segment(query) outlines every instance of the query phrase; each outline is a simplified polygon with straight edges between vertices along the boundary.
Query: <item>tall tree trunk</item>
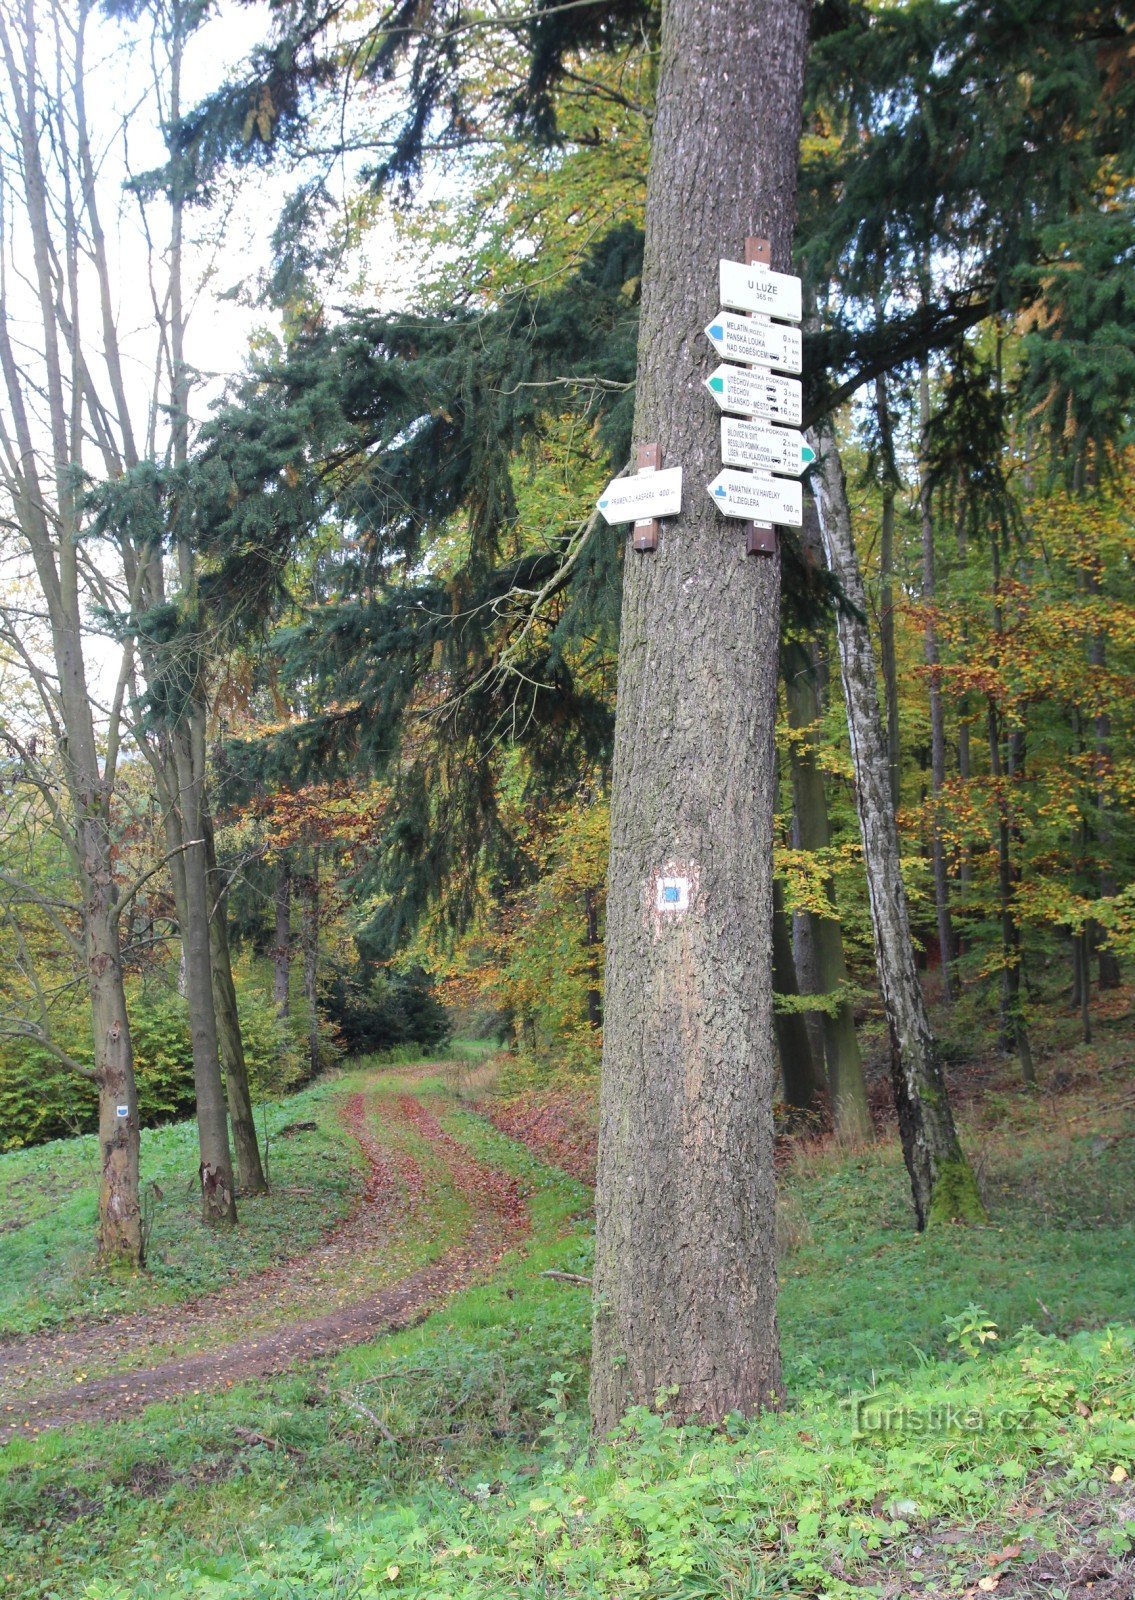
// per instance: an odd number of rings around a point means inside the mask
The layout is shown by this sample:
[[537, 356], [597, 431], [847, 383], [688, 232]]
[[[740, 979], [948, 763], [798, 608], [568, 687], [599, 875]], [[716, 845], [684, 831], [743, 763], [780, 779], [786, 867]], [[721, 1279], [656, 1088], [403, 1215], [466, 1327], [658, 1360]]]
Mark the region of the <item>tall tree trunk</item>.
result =
[[901, 755], [900, 747], [893, 581], [894, 557], [895, 490], [892, 424], [885, 377], [879, 377], [875, 383], [876, 406], [883, 460], [882, 503], [880, 537], [880, 607], [879, 612], [880, 652], [886, 714], [886, 740], [892, 802], [896, 813], [900, 805]]
[[922, 598], [926, 613], [924, 628], [924, 656], [928, 671], [931, 744], [931, 843], [936, 912], [944, 998], [954, 1000], [957, 985], [954, 938], [950, 908], [946, 857], [942, 834], [940, 812], [945, 781], [946, 759], [945, 726], [937, 630], [933, 609], [936, 584], [934, 528], [925, 442], [930, 418], [929, 377], [924, 364], [920, 374], [920, 429], [923, 443], [920, 464], [919, 504], [922, 544]]
[[290, 975], [292, 951], [291, 912], [292, 882], [290, 863], [283, 855], [279, 862], [274, 900], [275, 916], [275, 942], [273, 948], [273, 991], [277, 1012], [281, 1019], [287, 1019], [290, 1011]]
[[[58, 739], [69, 812], [49, 798], [81, 889], [83, 938], [98, 1100], [100, 1164], [98, 1243], [103, 1263], [141, 1266], [143, 1246], [139, 1192], [139, 1125], [130, 1033], [124, 991], [110, 821], [121, 732], [121, 700], [117, 695], [98, 730], [84, 662], [84, 585], [80, 570], [81, 514], [77, 501], [87, 423], [78, 376], [77, 329], [80, 301], [77, 273], [80, 244], [75, 191], [50, 184], [44, 157], [58, 139], [69, 173], [75, 169], [71, 136], [87, 137], [82, 108], [84, 16], [69, 30], [72, 59], [54, 58], [55, 71], [78, 95], [70, 105], [51, 103], [38, 55], [43, 48], [50, 82], [52, 50], [60, 43], [59, 18], [39, 17], [31, 0], [0, 11], [0, 61], [9, 86], [4, 109], [19, 156], [5, 179], [4, 210], [14, 214], [21, 251], [20, 276], [29, 293], [16, 315], [9, 310], [6, 274], [0, 274], [0, 370], [7, 407], [0, 424], [4, 437], [2, 477], [8, 532], [19, 532], [30, 554], [48, 622], [55, 682], [33, 662], [30, 676]], [[83, 213], [82, 249], [103, 261], [96, 213], [88, 206]], [[119, 682], [124, 683], [133, 647], [125, 644]], [[32, 353], [34, 378], [22, 363]]]
[[[870, 1137], [872, 1129], [862, 1062], [850, 1000], [844, 997], [833, 1010], [820, 1012], [826, 1069], [835, 1126], [839, 1136], [854, 1141]], [[831, 839], [824, 780], [812, 748], [793, 739], [790, 757], [798, 847], [815, 851], [828, 849]], [[840, 925], [835, 913], [834, 896], [829, 889], [833, 910], [831, 918], [809, 915], [816, 976], [815, 993], [832, 996], [846, 984], [847, 974]], [[785, 661], [786, 702], [789, 726], [799, 732], [816, 726], [820, 713], [818, 686], [812, 663]], [[815, 522], [814, 506], [805, 506], [805, 540]]]
[[[963, 693], [957, 701], [957, 758], [959, 779], [964, 787], [971, 779], [970, 701], [968, 693]], [[968, 901], [968, 894], [972, 880], [972, 850], [968, 843], [961, 848], [958, 875], [964, 907]], [[964, 568], [968, 557], [968, 542], [965, 510], [958, 515], [956, 527], [956, 546], [959, 562]], [[967, 939], [955, 931], [955, 957], [965, 954], [967, 949]], [[965, 647], [965, 634], [963, 630], [963, 650]]]
[[[1003, 720], [991, 695], [988, 700], [987, 721], [991, 776], [994, 784], [998, 825], [998, 889], [1002, 944], [1002, 966], [1000, 992], [1002, 1048], [1016, 1051], [1025, 1084], [1035, 1084], [1035, 1071], [1021, 996], [1021, 944], [1014, 897], [1016, 874], [1013, 858], [1012, 785], [1020, 775], [1024, 757], [1024, 731], [1015, 729], [1008, 738], [1008, 762], [1002, 757]], [[999, 664], [1003, 663], [1006, 653], [1004, 616], [1000, 585], [1001, 574], [999, 532], [994, 528], [991, 539], [993, 590], [993, 626]]]
[[[792, 919], [792, 935], [794, 966], [798, 993], [807, 995], [820, 993], [814, 933], [814, 919], [809, 911], [795, 908]], [[825, 1060], [825, 1043], [821, 1015], [816, 1009], [805, 1013], [805, 1020], [814, 1059], [819, 1063]], [[790, 835], [792, 847], [798, 850], [802, 848], [801, 821], [795, 799], [795, 786]], [[790, 764], [794, 769], [796, 753], [790, 750]], [[789, 669], [782, 660], [782, 667], [787, 678]]]
[[1080, 1017], [1082, 1042], [1089, 1045], [1092, 1041], [1092, 1032], [1090, 1002], [1091, 989], [1090, 942], [1086, 926], [1075, 936], [1074, 943], [1076, 972], [1075, 993], [1075, 1001]]
[[118, 930], [114, 912], [114, 892], [109, 833], [103, 816], [86, 816], [77, 824], [84, 894], [84, 935], [98, 1097], [98, 1128], [100, 1164], [98, 1249], [100, 1261], [107, 1265], [142, 1266], [144, 1250], [140, 1203], [140, 1129], [130, 1030], [126, 1010]]
[[231, 960], [227, 922], [227, 887], [217, 865], [214, 826], [207, 801], [202, 795], [202, 831], [206, 842], [209, 894], [209, 936], [212, 990], [219, 1046], [224, 1073], [239, 1184], [247, 1194], [265, 1193], [268, 1187], [259, 1148]]
[[902, 875], [898, 831], [887, 776], [887, 762], [863, 583], [853, 537], [843, 471], [831, 423], [826, 421], [815, 430], [819, 460], [816, 485], [824, 546], [830, 570], [840, 583], [849, 604], [836, 612], [841, 669], [848, 716], [858, 809], [879, 979], [890, 1035], [891, 1071], [904, 1156], [910, 1177], [918, 1227], [955, 1218], [980, 1219], [985, 1213], [973, 1173], [958, 1139], [941, 1065], [918, 977]]
[[318, 996], [320, 904], [320, 852], [318, 846], [312, 846], [310, 868], [302, 883], [301, 933], [303, 989], [308, 1018], [308, 1049], [310, 1073], [317, 1074], [320, 1066]]
[[[214, 982], [214, 936], [212, 924], [215, 866], [211, 819], [207, 799], [206, 724], [207, 678], [194, 552], [183, 531], [184, 513], [173, 504], [170, 531], [180, 582], [177, 602], [186, 631], [175, 647], [181, 654], [176, 664], [151, 649], [149, 667], [168, 680], [172, 718], [166, 741], [172, 757], [176, 799], [175, 812], [182, 835], [181, 864], [183, 904], [180, 911], [194, 1071], [203, 1213], [207, 1223], [233, 1223], [237, 1220], [234, 1175], [229, 1139], [228, 1110], [246, 1138], [249, 1126], [255, 1139], [241, 1049], [227, 1107], [222, 1078], [221, 1040]], [[183, 278], [183, 228], [190, 179], [186, 154], [171, 145], [168, 178], [170, 213], [170, 262], [168, 331], [172, 457], [175, 467], [183, 469], [188, 463], [190, 374], [185, 355], [186, 320]], [[189, 11], [175, 5], [169, 21], [169, 126], [176, 127], [180, 117], [183, 57]], [[152, 603], [165, 599], [165, 568], [159, 556], [152, 556], [148, 568]], [[234, 1011], [225, 1021], [240, 1034]]]
[[602, 1027], [602, 993], [600, 982], [598, 955], [599, 947], [598, 895], [594, 887], [584, 890], [584, 900], [586, 923], [585, 945], [588, 955], [587, 1017], [590, 1026], [595, 1029]]
[[[803, 1013], [799, 1010], [779, 1011], [774, 1008], [774, 1028], [780, 1065], [781, 1084], [786, 1105], [806, 1109], [813, 1104], [820, 1082]], [[798, 990], [790, 932], [784, 908], [783, 890], [779, 881], [774, 881], [772, 942], [774, 995], [798, 998]]]
[[209, 885], [208, 856], [203, 824], [201, 776], [194, 758], [191, 719], [195, 713], [188, 711], [169, 735], [177, 781], [177, 805], [182, 836], [181, 855], [185, 902], [182, 941], [186, 962], [186, 983], [193, 1061], [203, 1215], [208, 1223], [236, 1222], [235, 1190], [213, 994], [209, 923]]
[[[681, 463], [686, 473], [682, 514], [662, 527], [656, 554], [625, 553], [612, 805], [591, 1385], [592, 1425], [604, 1432], [634, 1403], [652, 1404], [661, 1389], [674, 1412], [712, 1422], [778, 1402], [781, 1391], [777, 1326], [772, 1109], [777, 1073], [772, 1021], [771, 947], [775, 708], [780, 584], [777, 559], [746, 557], [743, 529], [721, 521], [705, 489], [720, 470], [719, 420], [703, 389], [713, 354], [701, 331], [718, 309], [719, 256], [741, 257], [746, 236], [769, 237], [774, 268], [790, 268], [808, 0], [721, 9], [710, 0], [671, 0], [663, 12], [660, 77], [648, 186], [635, 424], [637, 442], [658, 441], [664, 462]], [[666, 909], [662, 879], [675, 880], [678, 909]]]
[[[1104, 709], [1093, 718], [1096, 775], [1095, 794], [1097, 817], [1096, 830], [1099, 852], [1098, 893], [1101, 898], [1108, 899], [1117, 894], [1118, 884], [1112, 859], [1114, 834], [1109, 788], [1112, 764], [1112, 731], [1110, 714]], [[1098, 953], [1099, 990], [1113, 989], [1119, 986], [1121, 979], [1119, 960], [1098, 923], [1094, 923], [1092, 930]], [[1089, 661], [1092, 668], [1101, 675], [1106, 667], [1106, 640], [1098, 631], [1093, 637], [1089, 649]], [[1087, 580], [1089, 592], [1099, 594], [1099, 574], [1091, 569]]]

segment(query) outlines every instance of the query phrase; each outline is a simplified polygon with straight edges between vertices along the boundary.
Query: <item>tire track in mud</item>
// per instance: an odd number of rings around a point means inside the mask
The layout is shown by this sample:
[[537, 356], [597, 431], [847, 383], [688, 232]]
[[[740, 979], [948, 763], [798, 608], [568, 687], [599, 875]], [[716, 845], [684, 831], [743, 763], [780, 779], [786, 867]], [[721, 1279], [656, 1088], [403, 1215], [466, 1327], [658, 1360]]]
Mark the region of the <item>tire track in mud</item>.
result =
[[[485, 1274], [529, 1230], [527, 1211], [515, 1180], [472, 1156], [417, 1097], [407, 1092], [394, 1099], [356, 1092], [346, 1099], [339, 1116], [364, 1153], [368, 1171], [359, 1205], [313, 1251], [234, 1285], [171, 1308], [56, 1330], [0, 1345], [0, 1444], [50, 1428], [136, 1413], [149, 1404], [190, 1394], [212, 1392], [284, 1371], [303, 1362], [326, 1357], [421, 1320], [449, 1295]], [[462, 1238], [430, 1263], [370, 1293], [316, 1314], [302, 1312], [306, 1301], [326, 1304], [327, 1288], [351, 1262], [381, 1251], [398, 1221], [411, 1221], [429, 1191], [430, 1175], [410, 1154], [387, 1148], [372, 1132], [377, 1114], [415, 1130], [438, 1157], [448, 1179], [471, 1207], [472, 1219]], [[123, 1365], [156, 1346], [197, 1333], [216, 1341], [210, 1349], [149, 1364]], [[250, 1318], [282, 1303], [299, 1305], [301, 1315], [254, 1337], [223, 1338]], [[118, 1364], [119, 1370], [27, 1394], [21, 1391], [48, 1375], [78, 1375], [85, 1365]]]

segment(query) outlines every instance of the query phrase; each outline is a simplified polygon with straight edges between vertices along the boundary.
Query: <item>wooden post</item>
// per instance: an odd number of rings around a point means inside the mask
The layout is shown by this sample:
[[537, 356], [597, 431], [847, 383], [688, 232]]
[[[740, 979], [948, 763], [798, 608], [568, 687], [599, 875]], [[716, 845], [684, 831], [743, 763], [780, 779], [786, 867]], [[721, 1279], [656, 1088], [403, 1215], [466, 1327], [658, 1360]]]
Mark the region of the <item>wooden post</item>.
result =
[[[745, 523], [746, 555], [762, 554], [775, 555], [779, 552], [777, 530], [772, 523], [749, 521]], [[749, 235], [745, 242], [745, 263], [771, 266], [771, 242], [767, 239]]]
[[[633, 525], [633, 539], [632, 544], [635, 551], [652, 552], [657, 549], [660, 521], [654, 517], [636, 520]], [[637, 472], [661, 469], [662, 463], [661, 445], [656, 442], [640, 445], [637, 450], [636, 467]]]

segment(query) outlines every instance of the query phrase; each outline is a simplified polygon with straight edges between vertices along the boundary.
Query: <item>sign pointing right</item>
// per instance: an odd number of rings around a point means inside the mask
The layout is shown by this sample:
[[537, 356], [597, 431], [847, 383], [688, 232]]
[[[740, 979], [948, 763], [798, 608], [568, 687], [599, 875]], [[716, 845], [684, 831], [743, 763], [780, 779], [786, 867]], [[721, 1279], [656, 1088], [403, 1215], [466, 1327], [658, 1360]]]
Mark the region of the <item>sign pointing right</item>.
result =
[[814, 461], [817, 455], [800, 432], [724, 415], [721, 420], [721, 436], [722, 458], [724, 465], [748, 468], [756, 471], [784, 473], [799, 477]]

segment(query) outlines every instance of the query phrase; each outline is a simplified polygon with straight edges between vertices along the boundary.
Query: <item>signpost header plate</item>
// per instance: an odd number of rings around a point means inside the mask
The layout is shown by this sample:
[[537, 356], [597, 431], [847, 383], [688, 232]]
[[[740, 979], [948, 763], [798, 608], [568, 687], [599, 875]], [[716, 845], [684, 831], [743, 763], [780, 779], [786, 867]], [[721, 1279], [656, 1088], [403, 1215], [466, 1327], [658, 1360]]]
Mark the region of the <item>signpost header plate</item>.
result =
[[799, 322], [802, 317], [802, 300], [801, 281], [799, 277], [779, 273], [759, 264], [746, 264], [721, 258], [719, 265], [721, 305], [737, 311], [754, 312]]

